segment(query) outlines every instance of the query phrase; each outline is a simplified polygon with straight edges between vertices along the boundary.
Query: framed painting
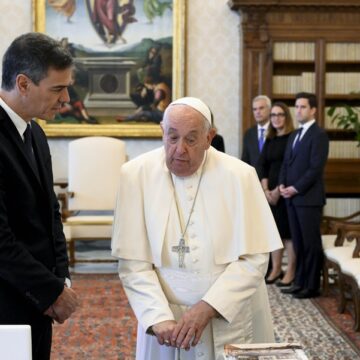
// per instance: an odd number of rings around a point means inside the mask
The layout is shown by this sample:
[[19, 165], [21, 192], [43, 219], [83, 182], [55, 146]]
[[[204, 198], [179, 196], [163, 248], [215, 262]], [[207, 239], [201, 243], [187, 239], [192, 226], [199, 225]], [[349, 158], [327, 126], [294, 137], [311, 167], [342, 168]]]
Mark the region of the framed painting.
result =
[[49, 122], [38, 120], [48, 137], [75, 137], [96, 135], [122, 137], [161, 137], [161, 132], [159, 124], [164, 110], [171, 100], [184, 95], [185, 12], [185, 0], [33, 0], [34, 31], [42, 32], [62, 42], [63, 46], [67, 47], [75, 59], [74, 84], [69, 88], [70, 102], [65, 105], [53, 121]]

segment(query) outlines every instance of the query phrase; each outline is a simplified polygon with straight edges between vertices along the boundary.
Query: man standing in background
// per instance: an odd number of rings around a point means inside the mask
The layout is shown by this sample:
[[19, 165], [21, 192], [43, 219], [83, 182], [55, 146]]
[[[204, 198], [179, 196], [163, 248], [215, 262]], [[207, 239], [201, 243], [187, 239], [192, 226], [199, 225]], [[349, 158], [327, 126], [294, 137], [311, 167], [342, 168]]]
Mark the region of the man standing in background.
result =
[[68, 88], [72, 82], [73, 61], [69, 52], [62, 47], [60, 43], [40, 33], [29, 33], [15, 38], [3, 57], [2, 80], [0, 96], [0, 324], [27, 324], [31, 326], [33, 360], [43, 360], [50, 359], [53, 319], [62, 324], [74, 312], [78, 304], [76, 295], [70, 286], [66, 241], [63, 233], [58, 201], [53, 190], [53, 180], [51, 158], [46, 136], [40, 126], [32, 119], [36, 117], [46, 120], [52, 120], [63, 104], [69, 101]]
[[329, 148], [329, 141], [326, 132], [317, 125], [314, 117], [317, 109], [317, 100], [314, 94], [302, 92], [296, 95], [295, 108], [296, 119], [300, 125], [298, 130], [292, 133], [288, 141], [283, 163], [279, 178], [280, 190], [281, 195], [286, 199], [290, 226], [297, 263], [294, 284], [291, 288], [283, 289], [282, 292], [290, 294], [299, 299], [315, 297], [319, 295], [320, 281], [320, 274], [323, 263], [323, 253], [320, 230], [320, 226], [322, 214], [322, 209], [326, 202], [323, 176]]
[[244, 136], [243, 141], [242, 160], [252, 166], [256, 168], [259, 158], [261, 152], [264, 144], [265, 143], [266, 133], [269, 124], [271, 105], [271, 100], [265, 95], [259, 95], [253, 99], [252, 108], [256, 123], [257, 124], [247, 130]]

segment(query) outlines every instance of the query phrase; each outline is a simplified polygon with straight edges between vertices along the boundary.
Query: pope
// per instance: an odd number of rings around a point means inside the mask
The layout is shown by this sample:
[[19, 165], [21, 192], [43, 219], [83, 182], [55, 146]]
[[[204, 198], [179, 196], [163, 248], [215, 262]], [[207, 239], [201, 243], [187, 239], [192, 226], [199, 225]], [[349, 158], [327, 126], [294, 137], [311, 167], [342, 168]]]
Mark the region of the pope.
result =
[[254, 168], [238, 159], [218, 151], [210, 146], [214, 134], [209, 107], [198, 98], [186, 97], [173, 101], [166, 110], [161, 124], [164, 146], [139, 156], [123, 165], [122, 169], [114, 219], [112, 254], [119, 259], [119, 275], [128, 298], [138, 320], [138, 331], [136, 359], [222, 359], [224, 343], [274, 342], [272, 322], [264, 279], [270, 252], [283, 247], [269, 207], [262, 190]]

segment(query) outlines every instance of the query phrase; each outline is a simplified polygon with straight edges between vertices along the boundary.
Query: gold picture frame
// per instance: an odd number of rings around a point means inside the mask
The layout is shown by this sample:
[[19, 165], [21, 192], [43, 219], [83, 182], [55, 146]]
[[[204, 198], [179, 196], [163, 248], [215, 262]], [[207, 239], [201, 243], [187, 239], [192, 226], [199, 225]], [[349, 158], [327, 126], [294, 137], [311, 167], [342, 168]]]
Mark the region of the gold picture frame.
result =
[[[53, 123], [38, 119], [39, 124], [41, 125], [48, 137], [70, 137], [93, 136], [107, 136], [137, 138], [161, 138], [161, 130], [159, 125], [155, 123], [143, 122], [126, 122], [110, 124], [64, 123]], [[173, 0], [172, 9], [172, 72], [171, 76], [172, 86], [171, 90], [172, 94], [172, 99], [178, 98], [184, 95], [185, 83], [184, 75], [185, 65], [185, 36], [186, 14], [186, 0]], [[34, 31], [46, 33], [46, 0], [32, 0], [33, 17]], [[135, 0], [135, 3], [139, 3], [139, 0]], [[84, 0], [89, 2], [94, 0]]]

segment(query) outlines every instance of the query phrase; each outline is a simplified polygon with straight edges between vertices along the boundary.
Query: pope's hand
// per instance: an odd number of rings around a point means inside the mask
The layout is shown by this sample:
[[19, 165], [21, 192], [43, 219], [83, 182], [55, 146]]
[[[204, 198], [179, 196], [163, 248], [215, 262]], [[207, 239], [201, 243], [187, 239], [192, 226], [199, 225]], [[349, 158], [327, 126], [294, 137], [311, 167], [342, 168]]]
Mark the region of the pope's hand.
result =
[[188, 350], [190, 349], [190, 345], [192, 346], [196, 346], [200, 339], [203, 331], [211, 319], [217, 315], [216, 310], [207, 303], [201, 300], [184, 313], [180, 320], [175, 328], [171, 337], [171, 345]]
[[168, 320], [156, 324], [152, 326], [152, 330], [155, 335], [156, 335], [158, 342], [160, 345], [164, 345], [164, 344], [168, 346], [171, 344], [171, 336], [175, 327], [176, 327], [176, 321], [172, 320]]

